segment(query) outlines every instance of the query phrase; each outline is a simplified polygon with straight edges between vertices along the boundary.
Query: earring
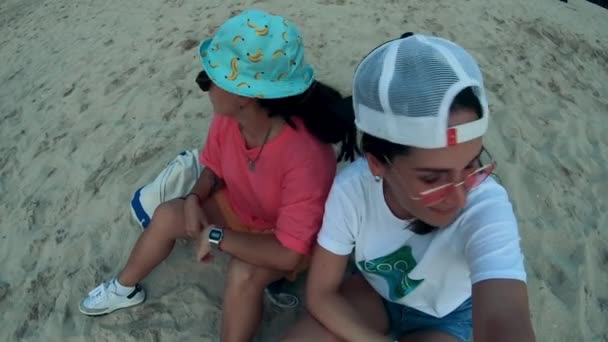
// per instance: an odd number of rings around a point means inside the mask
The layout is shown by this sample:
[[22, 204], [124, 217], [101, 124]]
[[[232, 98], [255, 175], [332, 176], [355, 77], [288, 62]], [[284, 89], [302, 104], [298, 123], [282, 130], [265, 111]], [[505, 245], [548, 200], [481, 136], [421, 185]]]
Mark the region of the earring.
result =
[[380, 182], [381, 181], [381, 177], [379, 176], [375, 176], [374, 179], [376, 182]]

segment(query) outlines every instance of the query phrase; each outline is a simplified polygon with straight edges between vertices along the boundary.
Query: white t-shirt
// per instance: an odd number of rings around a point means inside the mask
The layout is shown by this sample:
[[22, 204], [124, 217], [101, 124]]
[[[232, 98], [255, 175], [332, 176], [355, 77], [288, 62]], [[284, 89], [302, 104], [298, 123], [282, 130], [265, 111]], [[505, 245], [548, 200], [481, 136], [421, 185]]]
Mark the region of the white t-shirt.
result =
[[437, 317], [442, 317], [450, 313], [471, 296], [472, 284], [487, 279], [514, 279], [525, 281], [526, 277], [520, 245], [520, 238], [514, 213], [505, 189], [491, 177], [468, 194], [467, 205], [451, 225], [424, 235], [415, 234], [407, 228], [409, 221], [400, 220], [392, 214], [385, 201], [381, 182], [375, 180], [365, 159], [360, 159], [346, 168], [337, 176], [327, 201], [323, 225], [318, 237], [319, 245], [336, 255], [349, 255], [354, 250], [354, 257], [358, 268], [377, 292], [387, 300], [399, 303]]

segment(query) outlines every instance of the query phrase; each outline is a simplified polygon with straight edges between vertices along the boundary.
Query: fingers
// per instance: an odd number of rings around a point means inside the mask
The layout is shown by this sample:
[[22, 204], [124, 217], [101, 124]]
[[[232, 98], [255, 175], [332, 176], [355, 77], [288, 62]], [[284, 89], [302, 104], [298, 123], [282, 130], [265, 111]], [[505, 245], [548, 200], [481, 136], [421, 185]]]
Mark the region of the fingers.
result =
[[213, 257], [213, 256], [208, 249], [203, 247], [199, 247], [199, 249], [197, 253], [197, 261], [201, 263], [206, 263], [212, 261]]
[[201, 258], [199, 260], [200, 263], [208, 263], [212, 261], [213, 261], [214, 256], [210, 253], [208, 253], [208, 254]]
[[200, 243], [200, 241], [197, 241], [198, 249], [197, 247], [196, 254], [196, 260], [200, 262], [203, 258], [205, 256], [205, 252], [204, 252]]
[[199, 235], [196, 242], [196, 246], [198, 246], [196, 255], [197, 255], [196, 259], [199, 263], [202, 262], [207, 262], [211, 260], [210, 258], [211, 256], [209, 243], [207, 242], [205, 237], [200, 234]]

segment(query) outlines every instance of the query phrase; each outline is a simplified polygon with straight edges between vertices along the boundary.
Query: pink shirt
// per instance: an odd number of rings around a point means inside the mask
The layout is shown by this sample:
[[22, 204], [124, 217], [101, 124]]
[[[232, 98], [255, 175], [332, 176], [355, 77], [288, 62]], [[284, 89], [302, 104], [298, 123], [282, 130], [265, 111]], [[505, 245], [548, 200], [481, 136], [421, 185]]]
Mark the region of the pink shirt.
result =
[[297, 130], [285, 124], [278, 136], [267, 142], [259, 158], [255, 163], [255, 171], [250, 171], [247, 157], [254, 161], [261, 147], [247, 149], [236, 120], [229, 117], [215, 114], [209, 129], [206, 143], [200, 158], [201, 163], [212, 170], [225, 181], [228, 200], [231, 206], [244, 225], [256, 230], [274, 229], [275, 236], [283, 246], [301, 254], [308, 254], [322, 223], [325, 203], [336, 172], [336, 157], [331, 145], [323, 144], [310, 134], [299, 118], [294, 118]]

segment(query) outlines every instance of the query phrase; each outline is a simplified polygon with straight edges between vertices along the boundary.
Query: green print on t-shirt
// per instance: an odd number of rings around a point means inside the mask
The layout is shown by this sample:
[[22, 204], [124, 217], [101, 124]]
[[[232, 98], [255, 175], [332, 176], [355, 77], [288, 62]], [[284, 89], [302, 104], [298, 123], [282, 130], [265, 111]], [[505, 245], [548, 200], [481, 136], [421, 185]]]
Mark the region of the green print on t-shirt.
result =
[[419, 285], [423, 282], [423, 279], [419, 280], [413, 280], [408, 277], [409, 273], [416, 267], [417, 263], [413, 256], [411, 246], [404, 246], [390, 254], [373, 260], [363, 261], [358, 262], [359, 268], [364, 272], [378, 275], [385, 279], [389, 286], [389, 298], [394, 301], [399, 300], [411, 292]]

